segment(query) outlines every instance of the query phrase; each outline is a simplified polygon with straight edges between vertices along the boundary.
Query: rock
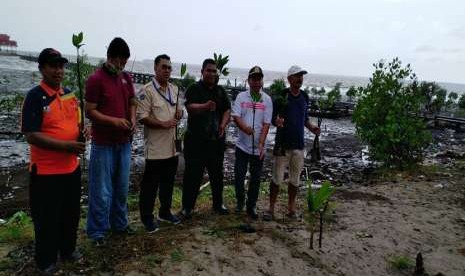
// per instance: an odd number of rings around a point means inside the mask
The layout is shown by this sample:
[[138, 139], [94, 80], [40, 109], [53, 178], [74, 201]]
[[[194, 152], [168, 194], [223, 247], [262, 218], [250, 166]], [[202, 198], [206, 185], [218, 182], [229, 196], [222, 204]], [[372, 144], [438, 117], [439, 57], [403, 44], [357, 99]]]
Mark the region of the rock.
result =
[[365, 232], [357, 232], [356, 235], [357, 238], [373, 238], [373, 235]]

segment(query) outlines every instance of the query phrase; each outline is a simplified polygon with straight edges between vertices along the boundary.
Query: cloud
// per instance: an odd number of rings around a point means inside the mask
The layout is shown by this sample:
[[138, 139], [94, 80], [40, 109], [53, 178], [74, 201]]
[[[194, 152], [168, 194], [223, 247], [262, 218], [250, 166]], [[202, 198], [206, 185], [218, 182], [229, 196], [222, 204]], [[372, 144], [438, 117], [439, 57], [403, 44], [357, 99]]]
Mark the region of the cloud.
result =
[[433, 53], [439, 51], [436, 48], [430, 45], [421, 45], [417, 47], [416, 47], [414, 51], [418, 53]]
[[408, 2], [411, 0], [382, 0], [386, 2], [399, 3]]
[[253, 31], [256, 32], [261, 32], [263, 30], [263, 26], [260, 24], [255, 24], [253, 28]]
[[405, 22], [397, 21], [394, 21], [390, 22], [389, 26], [391, 30], [399, 32], [397, 31], [403, 31], [407, 28], [407, 24]]
[[450, 48], [448, 49], [443, 49], [443, 52], [447, 54], [457, 54], [464, 53], [465, 51], [465, 49], [463, 48]]
[[436, 56], [432, 56], [434, 57], [429, 57], [425, 59], [426, 62], [433, 63], [440, 63], [444, 62], [444, 59], [442, 57]]
[[455, 38], [457, 38], [465, 40], [465, 26], [461, 26], [463, 27], [456, 28], [450, 31], [449, 34], [451, 36]]
[[414, 51], [415, 52], [419, 54], [450, 54], [454, 55], [458, 54], [465, 53], [465, 48], [437, 48], [433, 46], [424, 44], [426, 45], [421, 45], [415, 48]]

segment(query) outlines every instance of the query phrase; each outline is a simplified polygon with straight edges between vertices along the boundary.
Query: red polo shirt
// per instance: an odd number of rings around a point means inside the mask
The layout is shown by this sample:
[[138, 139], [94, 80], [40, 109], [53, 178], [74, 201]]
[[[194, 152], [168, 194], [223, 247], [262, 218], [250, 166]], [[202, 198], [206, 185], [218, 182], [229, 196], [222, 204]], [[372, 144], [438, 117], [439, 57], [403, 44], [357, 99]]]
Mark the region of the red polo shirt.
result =
[[[87, 102], [97, 103], [97, 110], [105, 115], [120, 118], [130, 119], [129, 108], [129, 101], [135, 94], [132, 80], [128, 73], [123, 72], [117, 75], [111, 74], [104, 66], [95, 71], [88, 79], [86, 85], [86, 92], [85, 97]], [[103, 125], [93, 122], [92, 125], [92, 139], [94, 143], [104, 145], [112, 145], [125, 143], [129, 142], [130, 136], [130, 131], [120, 130], [114, 127], [107, 125]]]

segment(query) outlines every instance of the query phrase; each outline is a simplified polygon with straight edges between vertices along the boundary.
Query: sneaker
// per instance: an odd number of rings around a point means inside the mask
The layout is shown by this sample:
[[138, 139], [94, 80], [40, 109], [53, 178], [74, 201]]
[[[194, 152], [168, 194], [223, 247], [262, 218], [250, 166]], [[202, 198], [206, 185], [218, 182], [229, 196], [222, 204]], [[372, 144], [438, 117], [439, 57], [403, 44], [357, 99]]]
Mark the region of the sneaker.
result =
[[183, 221], [186, 221], [192, 219], [192, 211], [184, 209], [182, 210], [178, 213], [179, 218]]
[[298, 218], [298, 217], [295, 211], [291, 211], [287, 213], [286, 216], [287, 218], [292, 219], [294, 220]]
[[230, 213], [228, 209], [223, 205], [221, 205], [221, 206], [217, 208], [213, 208], [214, 212], [220, 215], [228, 215]]
[[79, 251], [80, 250], [76, 250], [70, 254], [67, 254], [61, 255], [61, 260], [64, 262], [76, 262], [80, 260], [83, 256], [82, 255]]
[[147, 233], [154, 233], [158, 231], [159, 230], [159, 226], [157, 222], [152, 221], [148, 223], [144, 223], [144, 226]]
[[176, 216], [170, 213], [166, 214], [168, 215], [161, 215], [159, 214], [157, 219], [159, 220], [157, 221], [167, 222], [171, 223], [175, 225], [181, 223], [181, 220]]
[[43, 269], [39, 269], [39, 275], [44, 276], [49, 276], [53, 275], [57, 272], [57, 268], [55, 264], [52, 264], [47, 267]]
[[102, 237], [103, 238], [98, 238], [94, 240], [93, 241], [93, 245], [96, 247], [104, 247], [106, 244], [106, 240]]
[[237, 205], [239, 206], [236, 206], [235, 210], [235, 214], [238, 215], [242, 214], [243, 208], [244, 207]]

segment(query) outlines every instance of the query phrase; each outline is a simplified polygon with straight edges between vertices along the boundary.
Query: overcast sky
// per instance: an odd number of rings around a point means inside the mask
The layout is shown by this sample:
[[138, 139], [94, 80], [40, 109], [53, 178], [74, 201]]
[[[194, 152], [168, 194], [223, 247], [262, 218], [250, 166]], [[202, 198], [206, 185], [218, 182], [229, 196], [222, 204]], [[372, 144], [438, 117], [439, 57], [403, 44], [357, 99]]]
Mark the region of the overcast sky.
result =
[[106, 46], [113, 37], [120, 36], [126, 40], [137, 60], [150, 59], [161, 53], [168, 53], [173, 61], [197, 64], [217, 52], [230, 55], [230, 66], [248, 68], [257, 64], [268, 70], [286, 71], [291, 64], [299, 64], [314, 73], [356, 76], [370, 76], [373, 70], [372, 64], [381, 58], [390, 59], [397, 56], [405, 63], [411, 63], [419, 79], [465, 83], [465, 0], [297, 0], [241, 0], [175, 1], [58, 0], [2, 0], [0, 12], [0, 33], [7, 33], [18, 42], [20, 50], [38, 51], [46, 47], [54, 47], [66, 54], [74, 54], [71, 38], [72, 33], [83, 31], [85, 35], [85, 50], [90, 56], [105, 57]]

